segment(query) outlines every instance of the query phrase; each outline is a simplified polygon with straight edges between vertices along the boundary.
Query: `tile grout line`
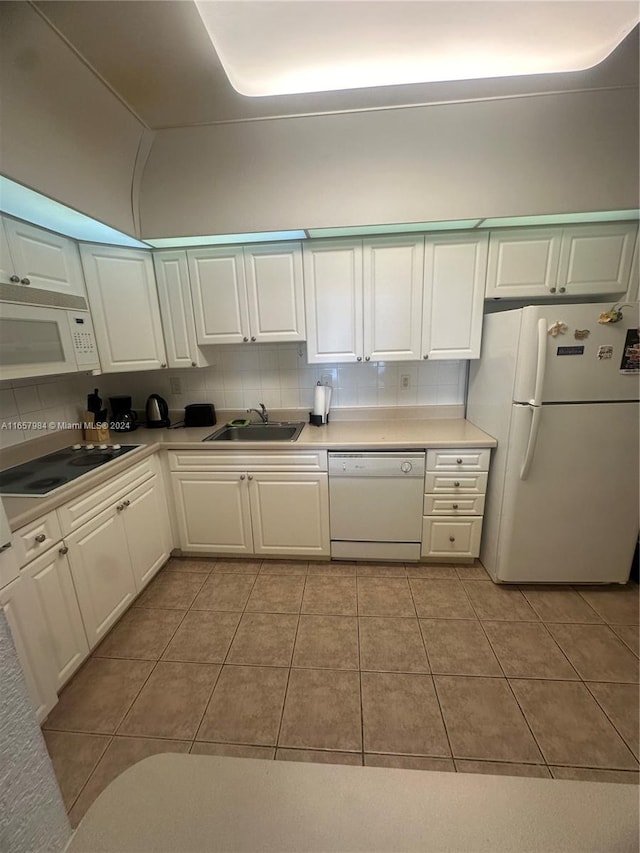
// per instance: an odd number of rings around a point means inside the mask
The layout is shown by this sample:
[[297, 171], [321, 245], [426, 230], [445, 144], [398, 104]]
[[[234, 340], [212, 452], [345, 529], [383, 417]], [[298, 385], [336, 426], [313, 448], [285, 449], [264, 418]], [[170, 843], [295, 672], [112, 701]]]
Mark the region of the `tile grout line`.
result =
[[[638, 764], [639, 760], [639, 756], [636, 753], [631, 745], [627, 741], [625, 737], [611, 718], [603, 704], [599, 701], [597, 696], [590, 688], [588, 682], [584, 681], [583, 683], [588, 693], [593, 699], [601, 710], [611, 725], [619, 736]], [[604, 682], [593, 682], [596, 683], [606, 683]], [[635, 746], [638, 750], [638, 745]]]
[[429, 670], [429, 676], [442, 722], [449, 751], [449, 756], [454, 768], [454, 772], [458, 772], [454, 757], [453, 750], [445, 718], [432, 669], [430, 658], [428, 653], [427, 646], [418, 614], [412, 587], [409, 582], [410, 593], [416, 613], [416, 618]]
[[356, 604], [356, 619], [357, 631], [358, 653], [358, 677], [360, 705], [361, 741], [361, 756], [362, 766], [365, 766], [365, 756], [366, 752], [365, 747], [364, 709], [363, 689], [362, 678], [363, 674], [361, 656], [360, 631], [360, 610], [358, 588], [358, 571], [356, 562], [355, 573], [355, 580], [356, 594], [355, 598]]
[[[189, 751], [191, 754], [191, 748], [197, 741], [197, 737], [212, 700], [212, 698], [221, 676], [229, 654], [245, 613], [248, 602], [258, 577], [263, 562], [261, 562], [254, 577], [254, 579], [248, 592], [244, 607], [240, 612], [240, 616], [232, 637], [225, 654], [212, 688], [211, 692], [203, 710], [200, 720], [195, 730], [193, 741]], [[248, 577], [248, 575], [242, 572], [234, 573], [228, 573], [218, 572], [217, 575], [224, 574], [230, 574], [236, 576]], [[189, 612], [239, 612], [237, 611], [191, 611], [191, 607]], [[219, 561], [215, 561], [213, 570], [211, 574], [216, 574], [215, 567]]]
[[[302, 607], [308, 574], [305, 574], [297, 617], [296, 629], [293, 642], [290, 661], [287, 673], [287, 678], [282, 702], [282, 706], [278, 728], [275, 739], [273, 760], [276, 760], [280, 739], [285, 710], [294, 658], [301, 616]], [[308, 561], [307, 563], [307, 573], [308, 571]]]

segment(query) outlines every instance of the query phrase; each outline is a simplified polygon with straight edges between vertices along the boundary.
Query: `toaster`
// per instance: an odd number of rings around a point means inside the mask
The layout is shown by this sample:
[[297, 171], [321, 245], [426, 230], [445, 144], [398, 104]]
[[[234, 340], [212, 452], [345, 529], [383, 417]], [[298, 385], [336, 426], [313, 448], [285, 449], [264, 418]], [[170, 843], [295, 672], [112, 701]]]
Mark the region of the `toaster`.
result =
[[198, 427], [211, 426], [216, 424], [216, 417], [214, 405], [209, 403], [201, 403], [186, 405], [184, 413], [184, 427]]

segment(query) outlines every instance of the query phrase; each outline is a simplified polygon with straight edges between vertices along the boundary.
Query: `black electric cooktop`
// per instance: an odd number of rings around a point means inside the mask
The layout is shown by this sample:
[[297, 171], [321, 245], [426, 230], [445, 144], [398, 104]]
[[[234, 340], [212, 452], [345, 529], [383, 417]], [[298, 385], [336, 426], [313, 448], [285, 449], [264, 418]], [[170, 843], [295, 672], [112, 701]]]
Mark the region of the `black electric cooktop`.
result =
[[140, 445], [101, 444], [97, 445], [90, 444], [84, 445], [77, 444], [0, 472], [0, 495], [13, 496], [44, 496], [74, 480], [138, 448]]

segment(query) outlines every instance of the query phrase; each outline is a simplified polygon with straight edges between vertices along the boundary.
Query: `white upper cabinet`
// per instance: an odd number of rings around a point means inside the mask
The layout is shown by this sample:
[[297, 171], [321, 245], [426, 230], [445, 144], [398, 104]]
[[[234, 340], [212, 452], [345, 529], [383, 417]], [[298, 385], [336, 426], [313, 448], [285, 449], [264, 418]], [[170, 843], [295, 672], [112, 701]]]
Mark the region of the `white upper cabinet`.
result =
[[280, 341], [296, 341], [305, 339], [304, 297], [303, 286], [302, 253], [300, 244], [285, 243], [279, 244], [248, 246], [244, 247], [244, 258], [248, 303], [250, 338], [259, 342]]
[[521, 229], [517, 228], [492, 232], [490, 238], [486, 290], [486, 298], [504, 297], [513, 298], [623, 294], [629, 286], [638, 223], [612, 222], [559, 227]]
[[3, 218], [4, 233], [0, 233], [0, 281], [76, 296], [85, 297], [84, 279], [77, 244], [72, 240], [65, 237], [10, 218]]
[[424, 237], [404, 237], [369, 239], [363, 241], [364, 357], [366, 361], [415, 360], [421, 358], [421, 342], [423, 287]]
[[307, 324], [307, 356], [310, 363], [333, 362], [412, 360], [420, 358], [424, 237], [371, 238], [364, 241], [343, 240], [304, 244], [305, 297]]
[[167, 366], [157, 292], [151, 253], [140, 250], [83, 243], [80, 248], [90, 306], [103, 372], [122, 372], [154, 369]]
[[192, 250], [187, 252], [194, 311], [197, 340], [199, 344], [215, 344], [238, 343], [249, 341], [247, 302], [242, 248], [226, 247], [227, 248]]
[[338, 240], [304, 244], [303, 248], [307, 343], [307, 359], [309, 363], [336, 362], [354, 362], [362, 359], [363, 347], [363, 304], [362, 243], [349, 240]]
[[526, 229], [516, 228], [492, 232], [489, 241], [489, 251], [485, 294], [487, 298], [495, 297], [524, 298], [539, 296], [548, 296], [556, 286], [561, 243], [561, 228], [536, 228]]
[[183, 250], [155, 252], [153, 256], [167, 357], [168, 366], [174, 368], [203, 366], [205, 362], [197, 345], [195, 326], [186, 254]]
[[625, 292], [628, 286], [637, 231], [636, 223], [620, 222], [564, 228], [558, 275], [558, 292], [565, 292], [569, 295], [593, 295]]
[[482, 331], [484, 286], [485, 281], [489, 236], [485, 233], [444, 235], [425, 239], [424, 290], [422, 334], [422, 357], [433, 359], [470, 359], [479, 357]]
[[256, 246], [194, 249], [187, 252], [197, 340], [200, 345], [215, 344], [303, 340], [305, 335], [304, 322], [301, 253], [300, 245], [291, 243]]

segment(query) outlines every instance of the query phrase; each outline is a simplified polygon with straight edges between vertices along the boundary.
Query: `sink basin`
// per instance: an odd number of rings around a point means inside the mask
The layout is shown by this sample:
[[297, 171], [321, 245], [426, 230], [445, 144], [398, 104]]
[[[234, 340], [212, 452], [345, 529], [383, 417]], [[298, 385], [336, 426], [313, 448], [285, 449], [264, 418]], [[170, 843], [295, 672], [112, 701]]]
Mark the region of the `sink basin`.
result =
[[242, 427], [231, 427], [227, 426], [205, 438], [203, 441], [296, 441], [304, 426], [304, 422], [292, 423], [254, 424]]

